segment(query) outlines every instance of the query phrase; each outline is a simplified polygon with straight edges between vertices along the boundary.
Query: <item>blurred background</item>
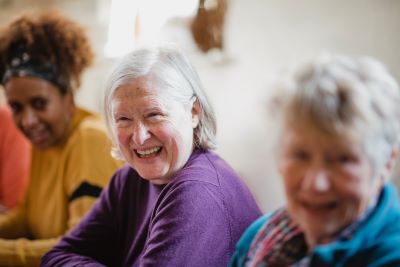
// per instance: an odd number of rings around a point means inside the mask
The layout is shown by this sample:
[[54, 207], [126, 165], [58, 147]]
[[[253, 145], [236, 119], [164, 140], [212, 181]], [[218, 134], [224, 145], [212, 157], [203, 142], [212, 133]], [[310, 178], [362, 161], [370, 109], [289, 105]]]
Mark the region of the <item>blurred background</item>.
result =
[[[177, 45], [185, 51], [197, 69], [216, 112], [218, 123], [218, 153], [224, 157], [243, 178], [255, 196], [263, 211], [271, 211], [284, 203], [283, 191], [274, 160], [274, 124], [269, 118], [267, 103], [270, 95], [277, 89], [274, 85], [276, 80], [301, 62], [322, 53], [337, 53], [351, 55], [369, 55], [377, 58], [386, 64], [396, 78], [400, 79], [400, 0], [349, 0], [345, 1], [331, 0], [226, 0], [69, 0], [0, 0], [0, 25], [4, 25], [16, 16], [25, 11], [53, 7], [82, 24], [86, 29], [96, 53], [95, 65], [85, 73], [82, 86], [77, 95], [77, 101], [80, 105], [102, 113], [102, 97], [104, 85], [108, 74], [119, 57], [136, 47], [169, 43]], [[203, 11], [219, 13], [210, 19], [216, 23], [219, 28], [209, 34], [218, 34], [216, 43], [202, 35], [202, 26], [211, 27], [206, 20], [194, 25], [196, 14], [200, 14], [199, 3]], [[197, 17], [197, 22], [205, 17]]]

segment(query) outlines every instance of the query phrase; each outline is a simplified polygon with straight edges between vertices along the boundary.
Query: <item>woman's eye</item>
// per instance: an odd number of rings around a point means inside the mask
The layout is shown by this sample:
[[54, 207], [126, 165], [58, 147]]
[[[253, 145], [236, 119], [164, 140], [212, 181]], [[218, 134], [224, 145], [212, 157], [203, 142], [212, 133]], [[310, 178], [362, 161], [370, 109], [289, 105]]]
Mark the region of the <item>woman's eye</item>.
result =
[[151, 120], [158, 120], [162, 118], [164, 116], [161, 113], [157, 112], [152, 112], [148, 114], [145, 117]]
[[9, 103], [9, 105], [13, 113], [13, 114], [17, 114], [21, 112], [22, 110], [22, 105], [18, 103]]
[[32, 107], [37, 110], [43, 110], [45, 109], [47, 104], [47, 100], [46, 100], [42, 98], [34, 98], [33, 100], [32, 98], [31, 105]]
[[341, 154], [343, 155], [339, 155], [337, 158], [337, 161], [341, 163], [347, 163], [354, 162], [355, 160], [355, 158], [350, 155], [346, 154]]
[[161, 116], [161, 114], [156, 112], [151, 112], [153, 113], [150, 113], [146, 116], [151, 117]]
[[298, 150], [300, 151], [296, 151], [292, 152], [292, 158], [300, 161], [305, 161], [309, 160], [310, 156], [309, 155], [306, 151]]
[[120, 117], [115, 118], [115, 122], [118, 127], [127, 127], [131, 121], [131, 119], [127, 117], [122, 116]]
[[127, 117], [118, 117], [116, 120], [117, 124], [119, 122], [126, 122], [131, 120]]

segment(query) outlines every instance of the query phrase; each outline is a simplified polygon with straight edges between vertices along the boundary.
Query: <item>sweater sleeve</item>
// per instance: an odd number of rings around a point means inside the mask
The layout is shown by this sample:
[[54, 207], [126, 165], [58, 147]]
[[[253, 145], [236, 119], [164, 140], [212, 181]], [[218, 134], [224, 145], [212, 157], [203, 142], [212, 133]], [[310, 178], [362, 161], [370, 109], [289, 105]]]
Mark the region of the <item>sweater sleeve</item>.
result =
[[42, 255], [57, 243], [57, 238], [34, 240], [30, 240], [26, 238], [19, 238], [14, 240], [6, 239], [0, 239], [0, 245], [1, 249], [0, 256], [0, 266], [39, 266], [40, 262], [40, 256], [37, 255]]
[[[40, 244], [35, 241], [31, 241], [25, 237], [29, 235], [26, 217], [25, 202], [24, 204], [13, 210], [5, 214], [0, 216], [0, 266], [36, 266], [39, 264], [37, 257], [31, 258], [32, 254], [34, 255], [40, 251], [44, 252], [44, 248], [48, 248], [55, 243], [50, 240], [45, 242], [51, 242], [48, 244]], [[36, 243], [43, 249], [38, 251]], [[27, 246], [31, 247], [27, 250]]]
[[244, 233], [237, 243], [236, 248], [234, 254], [231, 259], [230, 262], [229, 266], [232, 267], [238, 267], [245, 266], [247, 254], [252, 243], [260, 228], [268, 221], [271, 216], [271, 212], [258, 219], [249, 226]]
[[25, 217], [24, 205], [23, 205], [5, 214], [0, 216], [0, 266], [38, 266], [40, 262], [40, 257], [47, 251], [56, 244], [58, 239], [54, 238], [33, 240], [28, 239], [29, 235], [28, 227], [26, 223], [27, 221]]
[[42, 266], [56, 267], [57, 266], [95, 266], [118, 265], [116, 261], [115, 232], [115, 216], [113, 212], [113, 208], [117, 207], [118, 186], [116, 186], [117, 182], [114, 176], [109, 185], [102, 193], [100, 197], [86, 217], [81, 221], [79, 225], [68, 234], [50, 251], [44, 255], [42, 262]]
[[[9, 238], [7, 239], [17, 238], [28, 235], [26, 220], [25, 215], [25, 203], [22, 203], [21, 205], [14, 209], [4, 214], [0, 214], [0, 238]], [[1, 254], [2, 248], [0, 244], [0, 260], [2, 259]]]
[[4, 238], [0, 238], [0, 266], [39, 266], [41, 257], [45, 253], [58, 243], [59, 237], [43, 239], [35, 239], [33, 240], [26, 238], [30, 236], [23, 212], [17, 212], [20, 210], [16, 209], [8, 215], [0, 218], [0, 232]]
[[69, 215], [67, 225], [70, 230], [79, 223], [82, 218], [91, 207], [96, 199], [100, 194], [102, 189], [107, 185], [112, 175], [121, 164], [112, 158], [110, 152], [111, 144], [104, 132], [99, 131], [91, 127], [80, 132], [75, 141], [75, 143], [68, 156], [68, 164], [66, 165], [65, 186], [68, 198], [68, 210]]
[[233, 243], [231, 233], [231, 226], [230, 217], [222, 196], [215, 185], [194, 181], [186, 181], [171, 189], [158, 206], [150, 224], [149, 235], [140, 260], [140, 266], [190, 266], [194, 267], [199, 266], [226, 266], [233, 249]]

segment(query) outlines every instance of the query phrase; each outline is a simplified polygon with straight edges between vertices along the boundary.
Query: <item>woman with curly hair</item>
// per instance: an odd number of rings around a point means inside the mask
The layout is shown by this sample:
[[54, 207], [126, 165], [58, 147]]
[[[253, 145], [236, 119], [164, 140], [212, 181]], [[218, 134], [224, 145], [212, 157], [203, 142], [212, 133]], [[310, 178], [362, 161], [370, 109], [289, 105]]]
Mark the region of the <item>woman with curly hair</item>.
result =
[[48, 11], [40, 14], [26, 14], [15, 20], [0, 32], [0, 80], [5, 90], [8, 102], [13, 112], [13, 118], [20, 129], [33, 145], [30, 178], [26, 198], [18, 208], [0, 217], [0, 266], [34, 266], [39, 264], [42, 255], [58, 242], [59, 237], [75, 226], [90, 208], [102, 189], [119, 165], [110, 155], [111, 144], [106, 134], [104, 123], [99, 116], [76, 106], [74, 100], [74, 92], [79, 86], [82, 72], [93, 62], [93, 54], [82, 27], [53, 11]]

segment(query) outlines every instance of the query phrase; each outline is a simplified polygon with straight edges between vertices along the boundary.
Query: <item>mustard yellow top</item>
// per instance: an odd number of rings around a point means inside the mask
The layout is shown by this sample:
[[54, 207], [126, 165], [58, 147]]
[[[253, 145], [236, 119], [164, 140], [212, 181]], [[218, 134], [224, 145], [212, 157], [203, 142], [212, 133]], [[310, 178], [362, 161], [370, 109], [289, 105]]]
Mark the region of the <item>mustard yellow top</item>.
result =
[[12, 211], [4, 215], [0, 215], [0, 266], [38, 266], [42, 255], [55, 245], [61, 236], [76, 225], [93, 204], [101, 189], [106, 185], [114, 172], [122, 164], [112, 158], [110, 154], [111, 144], [107, 136], [103, 122], [100, 117], [85, 110], [77, 108], [71, 124], [68, 137], [65, 142], [51, 148], [42, 150], [33, 147], [31, 171], [27, 194], [25, 199], [21, 205]]

